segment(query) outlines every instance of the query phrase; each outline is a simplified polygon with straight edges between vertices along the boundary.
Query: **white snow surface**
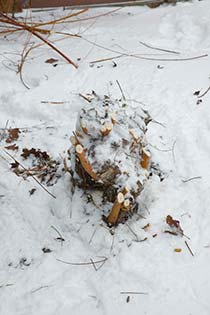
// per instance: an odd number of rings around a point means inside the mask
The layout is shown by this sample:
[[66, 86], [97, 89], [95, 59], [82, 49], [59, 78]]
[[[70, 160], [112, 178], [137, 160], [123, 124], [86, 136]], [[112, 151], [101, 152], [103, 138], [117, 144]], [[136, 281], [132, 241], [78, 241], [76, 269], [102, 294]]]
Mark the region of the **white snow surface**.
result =
[[[163, 59], [192, 57], [210, 53], [210, 11], [209, 0], [203, 0], [162, 7], [152, 10], [146, 7], [127, 7], [110, 14], [90, 20], [61, 24], [57, 27], [60, 31], [81, 34], [83, 38], [69, 37], [65, 40], [53, 42], [66, 54], [78, 62], [79, 68], [75, 69], [48, 47], [41, 46], [33, 50], [23, 68], [23, 79], [30, 89], [24, 87], [15, 71], [27, 36], [22, 33], [0, 39], [0, 125], [1, 129], [0, 180], [0, 315], [55, 315], [105, 314], [189, 315], [210, 315], [210, 271], [209, 267], [210, 251], [210, 140], [210, 92], [202, 97], [202, 102], [197, 104], [198, 97], [192, 94], [196, 91], [205, 92], [209, 85], [210, 56], [189, 61], [155, 61], [141, 59], [127, 54]], [[153, 161], [157, 162], [165, 178], [162, 182], [157, 176], [152, 176], [141, 194], [139, 216], [135, 216], [124, 225], [119, 225], [111, 234], [101, 219], [101, 211], [84, 202], [83, 192], [78, 191], [72, 196], [70, 177], [68, 173], [63, 174], [56, 184], [47, 188], [57, 197], [53, 198], [31, 178], [25, 180], [15, 175], [10, 168], [11, 159], [4, 151], [5, 139], [2, 135], [6, 126], [12, 128], [23, 128], [17, 143], [19, 150], [9, 152], [23, 164], [27, 163], [20, 156], [22, 147], [45, 149], [54, 159], [61, 159], [68, 156], [67, 151], [70, 146], [69, 138], [75, 128], [78, 112], [85, 102], [78, 94], [85, 94], [95, 90], [98, 94], [121, 98], [121, 93], [115, 80], [120, 82], [125, 96], [137, 105], [143, 104], [155, 121], [149, 125], [147, 136]], [[168, 228], [164, 218], [169, 214], [179, 221], [186, 237], [163, 233]], [[33, 13], [33, 19], [49, 20], [70, 11], [55, 10], [51, 12]], [[110, 8], [90, 10], [78, 19], [108, 12]], [[145, 47], [140, 41], [156, 47], [177, 51], [181, 54], [168, 53]], [[117, 59], [91, 64], [95, 60], [118, 55], [124, 55]], [[47, 58], [58, 58], [57, 66], [45, 63]], [[91, 264], [91, 261], [103, 260], [105, 256], [107, 260], [103, 263]], [[61, 104], [43, 103], [43, 101], [65, 102]], [[193, 257], [185, 244], [186, 240], [194, 255]], [[50, 253], [42, 252], [43, 247], [51, 249]], [[36, 187], [35, 193], [30, 196], [29, 191]], [[150, 226], [146, 231], [142, 228], [149, 222]], [[182, 252], [174, 252], [175, 248], [181, 248]], [[60, 260], [76, 264], [65, 264]], [[31, 41], [39, 42], [31, 37]], [[55, 34], [54, 39], [60, 38]]]

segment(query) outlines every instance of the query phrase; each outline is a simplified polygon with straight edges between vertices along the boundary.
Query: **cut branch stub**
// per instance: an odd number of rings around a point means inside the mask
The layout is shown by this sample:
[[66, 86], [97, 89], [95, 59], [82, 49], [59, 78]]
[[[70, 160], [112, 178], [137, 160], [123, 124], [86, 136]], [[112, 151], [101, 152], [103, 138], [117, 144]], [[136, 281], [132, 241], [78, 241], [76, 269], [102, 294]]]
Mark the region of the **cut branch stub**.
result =
[[141, 163], [140, 163], [142, 168], [147, 169], [149, 168], [150, 161], [150, 157], [151, 157], [149, 152], [143, 149], [142, 152], [142, 158]]
[[136, 142], [137, 144], [138, 138], [138, 137], [135, 133], [133, 129], [130, 129], [129, 132], [132, 137], [135, 143]]
[[123, 204], [123, 206], [121, 210], [126, 212], [130, 210], [130, 200], [128, 199], [126, 199]]
[[100, 132], [102, 135], [102, 136], [106, 136], [112, 131], [113, 127], [112, 123], [106, 123], [101, 127]]
[[79, 145], [79, 143], [76, 138], [76, 137], [72, 135], [70, 138], [70, 143], [71, 141], [72, 145], [76, 146], [78, 143]]
[[76, 153], [79, 159], [81, 164], [84, 169], [94, 180], [98, 180], [98, 177], [96, 173], [94, 172], [90, 163], [87, 159], [83, 146], [81, 144], [77, 144], [76, 147]]
[[[127, 201], [124, 196], [129, 192], [129, 189], [126, 185], [121, 192], [119, 192], [113, 206], [109, 215], [106, 219], [109, 224], [112, 225], [116, 225], [117, 223], [120, 212], [120, 211], [123, 207], [123, 206], [125, 202], [127, 206]], [[130, 202], [129, 203], [130, 205]]]
[[107, 218], [107, 222], [111, 225], [116, 225], [119, 215], [121, 209], [124, 201], [124, 196], [122, 192], [121, 192], [119, 193], [118, 194], [116, 200], [108, 217]]
[[85, 122], [81, 122], [81, 128], [84, 134], [88, 135], [88, 130], [86, 125]]

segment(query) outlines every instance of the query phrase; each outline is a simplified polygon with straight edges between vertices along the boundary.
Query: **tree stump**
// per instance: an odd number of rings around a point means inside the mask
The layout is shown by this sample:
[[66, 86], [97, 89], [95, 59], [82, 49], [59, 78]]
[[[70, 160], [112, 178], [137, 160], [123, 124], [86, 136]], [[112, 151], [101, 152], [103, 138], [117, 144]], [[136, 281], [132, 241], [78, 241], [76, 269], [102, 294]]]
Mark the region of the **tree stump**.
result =
[[72, 169], [72, 182], [78, 187], [84, 190], [98, 190], [101, 194], [101, 199], [103, 203], [109, 203], [110, 211], [108, 215], [103, 217], [107, 224], [112, 226], [124, 222], [137, 211], [138, 207], [137, 198], [140, 194], [148, 177], [148, 170], [150, 166], [150, 154], [147, 148], [146, 138], [147, 126], [151, 119], [148, 113], [139, 106], [135, 107], [123, 99], [118, 100], [114, 100], [106, 96], [100, 97], [93, 92], [89, 101], [82, 108], [78, 116], [75, 131], [70, 139], [72, 144], [70, 150]]

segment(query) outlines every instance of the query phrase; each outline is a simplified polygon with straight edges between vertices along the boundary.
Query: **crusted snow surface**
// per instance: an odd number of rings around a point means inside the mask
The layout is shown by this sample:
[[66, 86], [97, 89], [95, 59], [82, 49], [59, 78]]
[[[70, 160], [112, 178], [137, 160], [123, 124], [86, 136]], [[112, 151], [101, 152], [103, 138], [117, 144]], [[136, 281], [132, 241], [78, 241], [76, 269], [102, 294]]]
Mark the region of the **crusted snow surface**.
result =
[[[78, 62], [79, 68], [75, 69], [46, 46], [40, 46], [32, 51], [23, 69], [23, 78], [29, 89], [23, 85], [15, 71], [23, 48], [28, 38], [20, 33], [0, 38], [0, 125], [1, 129], [0, 184], [0, 315], [55, 315], [106, 314], [185, 315], [210, 315], [210, 273], [209, 269], [210, 249], [210, 180], [210, 106], [210, 92], [201, 97], [192, 94], [196, 91], [205, 92], [209, 86], [210, 56], [188, 61], [163, 61], [210, 54], [210, 9], [208, 0], [170, 5], [152, 10], [146, 7], [127, 7], [96, 19], [60, 24], [60, 31], [81, 34], [83, 38], [73, 37], [54, 43], [65, 53]], [[144, 107], [154, 119], [150, 124], [147, 134], [148, 145], [158, 170], [150, 179], [141, 195], [139, 215], [113, 230], [109, 230], [100, 218], [102, 212], [96, 200], [93, 208], [80, 190], [73, 194], [69, 174], [65, 172], [55, 185], [48, 187], [49, 191], [55, 195], [56, 199], [47, 193], [30, 176], [26, 180], [15, 175], [10, 168], [10, 163], [14, 161], [2, 150], [6, 144], [5, 128], [20, 128], [21, 132], [16, 143], [20, 149], [8, 152], [23, 164], [27, 162], [20, 156], [23, 148], [38, 148], [47, 152], [54, 160], [68, 158], [69, 138], [75, 128], [77, 116], [84, 102], [78, 94], [85, 95], [93, 90], [100, 95], [109, 95], [117, 100], [122, 96], [116, 81], [120, 83], [126, 98], [136, 106]], [[164, 222], [168, 214], [180, 221], [185, 236], [174, 235], [163, 232], [171, 228]], [[33, 13], [36, 20], [46, 20], [64, 15], [62, 9], [46, 13]], [[84, 16], [89, 17], [106, 13], [112, 9], [90, 9]], [[58, 59], [57, 66], [44, 62], [50, 58]], [[154, 47], [172, 51], [168, 52], [146, 47], [142, 42]], [[141, 56], [160, 60], [145, 60]], [[90, 63], [99, 59], [107, 59], [97, 63]], [[194, 256], [189, 251], [185, 242], [189, 245]], [[28, 193], [35, 187], [34, 194]], [[159, 171], [163, 174], [160, 181]], [[118, 57], [112, 60], [106, 60], [112, 57]]]

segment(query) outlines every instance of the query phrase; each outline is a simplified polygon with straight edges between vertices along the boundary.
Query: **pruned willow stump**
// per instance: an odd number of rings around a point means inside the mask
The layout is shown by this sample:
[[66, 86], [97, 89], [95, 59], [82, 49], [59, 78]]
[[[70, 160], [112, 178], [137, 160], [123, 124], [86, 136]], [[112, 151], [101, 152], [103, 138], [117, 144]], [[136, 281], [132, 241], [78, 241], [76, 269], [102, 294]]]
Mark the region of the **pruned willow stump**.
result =
[[140, 194], [148, 177], [148, 170], [150, 163], [150, 155], [147, 149], [145, 136], [147, 131], [147, 126], [151, 119], [147, 112], [139, 106], [135, 107], [124, 100], [113, 100], [106, 96], [100, 97], [93, 93], [91, 97], [81, 110], [78, 117], [75, 131], [70, 139], [72, 144], [70, 151], [72, 168], [72, 180], [74, 184], [85, 191], [96, 190], [101, 193], [102, 206], [108, 203], [110, 211], [103, 219], [111, 226], [123, 223], [138, 210], [138, 205], [137, 198]]

